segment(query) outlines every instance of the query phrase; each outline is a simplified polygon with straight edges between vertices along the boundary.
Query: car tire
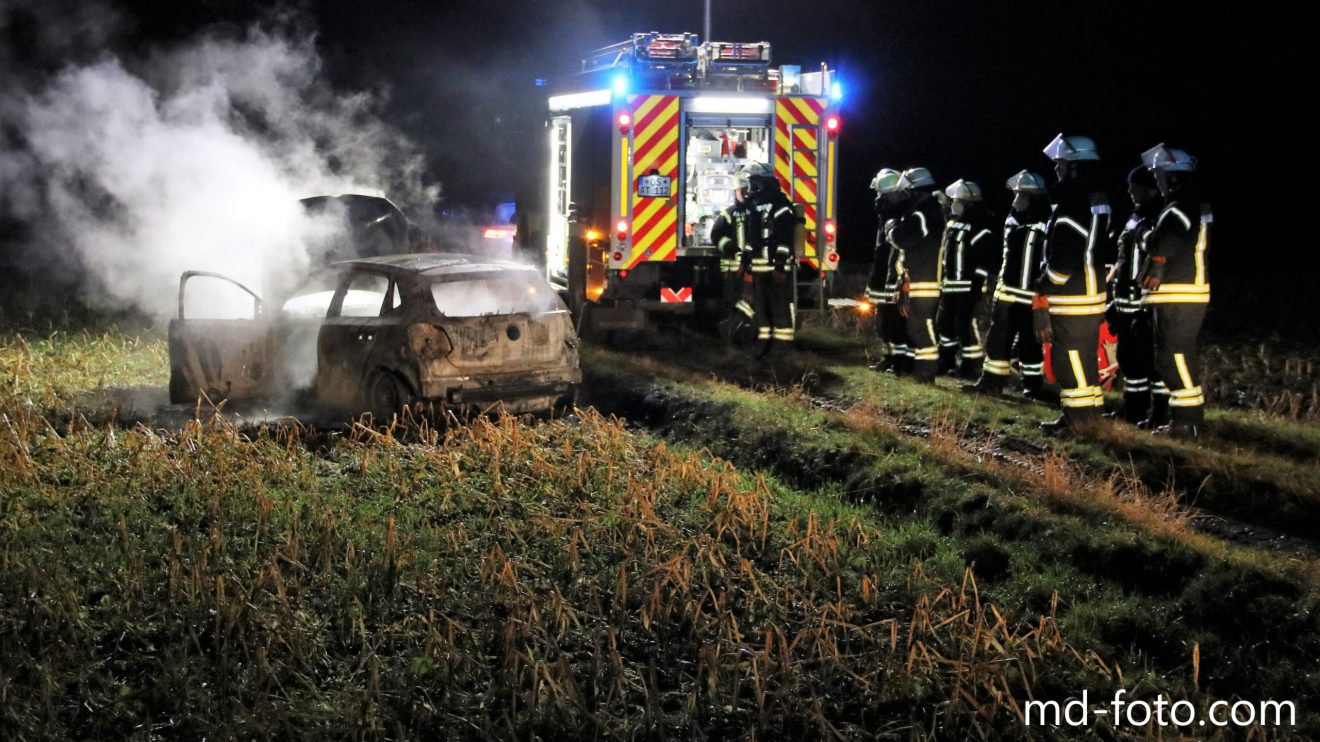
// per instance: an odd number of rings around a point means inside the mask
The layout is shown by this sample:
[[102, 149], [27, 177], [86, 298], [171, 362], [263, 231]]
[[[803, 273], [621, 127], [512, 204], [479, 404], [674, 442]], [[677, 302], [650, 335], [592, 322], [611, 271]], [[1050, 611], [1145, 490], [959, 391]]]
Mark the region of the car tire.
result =
[[414, 398], [405, 381], [395, 374], [385, 370], [379, 370], [372, 374], [368, 382], [363, 406], [365, 411], [369, 411], [377, 422], [386, 422], [395, 414], [401, 412], [404, 406], [413, 404]]

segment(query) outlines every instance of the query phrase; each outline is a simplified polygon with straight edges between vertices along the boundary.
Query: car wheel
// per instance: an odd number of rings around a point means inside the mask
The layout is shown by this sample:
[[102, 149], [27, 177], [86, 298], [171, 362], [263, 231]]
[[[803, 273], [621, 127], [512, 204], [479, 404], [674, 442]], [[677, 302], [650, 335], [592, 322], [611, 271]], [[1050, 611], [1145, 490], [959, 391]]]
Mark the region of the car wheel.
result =
[[404, 406], [412, 402], [412, 397], [404, 381], [389, 371], [378, 371], [371, 376], [367, 386], [365, 404], [365, 409], [372, 413], [373, 418], [378, 421], [388, 421], [392, 415], [401, 411]]

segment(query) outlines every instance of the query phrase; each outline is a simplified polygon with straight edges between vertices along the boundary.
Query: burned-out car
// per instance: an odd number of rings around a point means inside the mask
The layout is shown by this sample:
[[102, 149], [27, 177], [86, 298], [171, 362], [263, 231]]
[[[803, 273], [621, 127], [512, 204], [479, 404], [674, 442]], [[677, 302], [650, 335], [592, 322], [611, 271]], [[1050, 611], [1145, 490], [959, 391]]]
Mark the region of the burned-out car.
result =
[[[170, 396], [175, 403], [193, 403], [202, 394], [209, 400], [280, 399], [298, 393], [329, 409], [382, 414], [422, 400], [470, 410], [500, 403], [508, 413], [545, 412], [571, 405], [579, 379], [578, 341], [565, 305], [536, 269], [522, 264], [467, 255], [436, 253], [362, 258], [337, 263], [271, 308], [252, 290], [216, 273], [188, 272], [180, 279], [178, 316], [169, 324]], [[244, 308], [242, 317], [233, 317], [235, 305]]]

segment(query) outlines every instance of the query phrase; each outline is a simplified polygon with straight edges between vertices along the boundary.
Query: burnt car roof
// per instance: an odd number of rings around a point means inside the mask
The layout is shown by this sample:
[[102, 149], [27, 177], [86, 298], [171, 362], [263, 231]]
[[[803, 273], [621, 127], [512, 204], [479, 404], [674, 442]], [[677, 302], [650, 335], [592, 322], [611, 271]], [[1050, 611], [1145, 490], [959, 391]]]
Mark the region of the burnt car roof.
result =
[[334, 267], [360, 266], [395, 275], [416, 274], [431, 276], [439, 276], [480, 271], [522, 271], [535, 270], [531, 266], [513, 261], [493, 259], [474, 255], [458, 253], [416, 253], [347, 260], [334, 263]]

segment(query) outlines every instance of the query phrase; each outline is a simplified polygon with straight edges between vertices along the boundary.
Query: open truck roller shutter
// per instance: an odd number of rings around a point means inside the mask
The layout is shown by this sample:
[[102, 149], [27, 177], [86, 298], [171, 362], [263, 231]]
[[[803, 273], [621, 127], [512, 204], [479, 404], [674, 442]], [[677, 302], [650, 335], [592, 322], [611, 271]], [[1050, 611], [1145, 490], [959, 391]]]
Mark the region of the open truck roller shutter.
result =
[[[833, 250], [825, 242], [833, 239], [834, 219], [833, 210], [834, 140], [831, 132], [825, 130], [828, 99], [821, 97], [781, 96], [775, 101], [774, 170], [782, 188], [792, 201], [802, 205], [806, 234], [803, 253], [799, 258], [817, 269], [831, 270], [837, 267], [837, 260], [821, 259]], [[822, 218], [830, 225], [828, 230], [822, 228]], [[822, 184], [822, 159], [826, 176]]]

